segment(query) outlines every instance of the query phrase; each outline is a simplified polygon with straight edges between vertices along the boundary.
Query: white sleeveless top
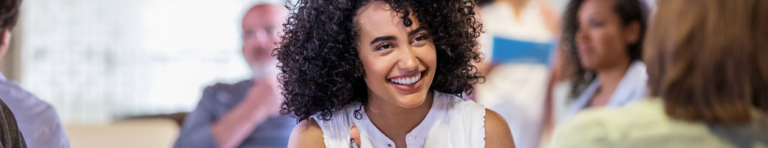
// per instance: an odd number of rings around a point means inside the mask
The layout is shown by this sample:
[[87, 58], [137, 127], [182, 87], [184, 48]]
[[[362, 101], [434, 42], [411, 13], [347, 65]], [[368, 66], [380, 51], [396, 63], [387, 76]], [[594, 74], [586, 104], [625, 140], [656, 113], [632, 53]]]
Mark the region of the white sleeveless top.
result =
[[[434, 91], [434, 100], [430, 110], [425, 119], [406, 136], [406, 143], [408, 148], [485, 148], [485, 131], [484, 127], [485, 119], [485, 107], [470, 100], [462, 99], [452, 95]], [[350, 146], [350, 130], [352, 125], [356, 125], [360, 133], [361, 144], [360, 148], [396, 148], [395, 143], [381, 132], [369, 119], [363, 109], [359, 110], [363, 117], [359, 119], [355, 118], [354, 111], [360, 107], [358, 103], [346, 107], [333, 113], [331, 120], [325, 121], [318, 115], [313, 117], [318, 123], [323, 133], [324, 143], [327, 148], [345, 148]]]

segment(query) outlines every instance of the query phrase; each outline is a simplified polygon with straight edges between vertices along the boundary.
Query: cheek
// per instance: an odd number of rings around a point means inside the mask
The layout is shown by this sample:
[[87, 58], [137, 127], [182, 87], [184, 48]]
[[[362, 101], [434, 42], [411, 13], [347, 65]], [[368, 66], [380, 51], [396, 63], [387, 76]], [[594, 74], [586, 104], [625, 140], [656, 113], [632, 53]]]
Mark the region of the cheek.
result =
[[386, 79], [386, 74], [390, 71], [386, 63], [389, 63], [380, 60], [376, 62], [370, 62], [362, 64], [367, 68], [365, 68], [366, 78], [376, 82], [384, 82], [382, 81]]
[[258, 42], [255, 39], [251, 38], [249, 39], [243, 40], [243, 45], [244, 47], [248, 46], [246, 47], [251, 47], [256, 46], [254, 45]]
[[437, 63], [436, 50], [434, 46], [432, 45], [428, 45], [430, 46], [426, 46], [423, 50], [418, 50], [422, 52], [418, 52], [421, 62], [424, 62], [428, 68], [434, 69]]
[[427, 69], [429, 73], [431, 73], [426, 80], [430, 82], [426, 85], [431, 85], [431, 82], [434, 78], [434, 74], [436, 70], [437, 66], [437, 62], [436, 49], [433, 44], [428, 46], [418, 52], [419, 59], [422, 63]]
[[252, 60], [251, 57], [252, 59], [254, 55], [253, 51], [253, 47], [252, 49], [251, 47], [246, 45], [245, 43], [242, 48], [243, 56], [248, 60]]
[[251, 42], [245, 41], [243, 44], [243, 52], [248, 54], [250, 55], [254, 53], [256, 49], [254, 48], [254, 44]]
[[370, 89], [382, 88], [386, 82], [386, 77], [390, 70], [392, 63], [388, 60], [384, 58], [370, 58], [360, 57], [363, 67], [365, 71], [365, 78], [366, 83]]
[[592, 34], [594, 38], [593, 42], [595, 47], [595, 51], [599, 56], [604, 57], [609, 56], [613, 56], [619, 46], [617, 45], [621, 45], [621, 38], [616, 32], [609, 29], [605, 29], [605, 30], [596, 31]]
[[602, 43], [605, 56], [609, 58], [614, 58], [619, 57], [626, 53], [626, 43], [618, 32], [619, 31], [612, 31], [610, 32], [605, 34], [605, 36], [603, 39], [603, 43]]

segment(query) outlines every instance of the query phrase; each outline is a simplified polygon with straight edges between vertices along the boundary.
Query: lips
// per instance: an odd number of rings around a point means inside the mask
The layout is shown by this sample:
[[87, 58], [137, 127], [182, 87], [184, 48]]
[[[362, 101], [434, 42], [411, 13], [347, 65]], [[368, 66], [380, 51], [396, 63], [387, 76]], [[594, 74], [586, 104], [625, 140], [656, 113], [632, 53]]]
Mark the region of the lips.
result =
[[577, 49], [580, 55], [590, 54], [594, 51], [592, 51], [592, 47], [588, 45], [579, 45], [578, 44]]

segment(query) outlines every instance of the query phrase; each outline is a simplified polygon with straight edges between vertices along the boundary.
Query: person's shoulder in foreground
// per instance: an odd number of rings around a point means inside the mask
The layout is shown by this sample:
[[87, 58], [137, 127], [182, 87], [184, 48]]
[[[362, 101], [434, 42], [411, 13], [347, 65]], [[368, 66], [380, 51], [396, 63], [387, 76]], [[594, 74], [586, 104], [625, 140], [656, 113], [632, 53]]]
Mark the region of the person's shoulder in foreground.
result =
[[51, 105], [44, 101], [39, 99], [19, 86], [15, 81], [8, 80], [0, 73], [0, 96], [10, 109], [14, 111], [14, 114], [19, 124], [19, 128], [25, 135], [25, 139], [28, 143], [30, 147], [63, 148], [69, 147], [69, 141], [64, 127], [55, 109]]
[[[616, 147], [627, 148], [644, 148], [648, 147], [661, 148], [695, 147], [700, 148], [723, 148], [752, 147], [768, 147], [768, 117], [754, 111], [755, 121], [747, 126], [732, 126], [710, 125], [698, 122], [690, 122], [669, 118], [664, 112], [662, 100], [657, 98], [649, 98], [642, 101], [620, 108], [592, 109], [576, 115], [573, 119], [557, 128], [551, 144], [552, 148], [612, 148]], [[734, 138], [739, 136], [743, 139], [728, 139], [727, 137]]]

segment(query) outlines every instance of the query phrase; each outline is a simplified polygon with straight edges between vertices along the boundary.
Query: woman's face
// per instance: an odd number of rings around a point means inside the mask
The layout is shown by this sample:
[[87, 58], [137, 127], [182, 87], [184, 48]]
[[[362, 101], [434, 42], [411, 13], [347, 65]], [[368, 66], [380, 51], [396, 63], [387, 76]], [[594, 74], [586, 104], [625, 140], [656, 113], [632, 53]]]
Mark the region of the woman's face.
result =
[[579, 26], [575, 39], [582, 66], [586, 69], [593, 70], [615, 66], [615, 64], [624, 64], [630, 62], [628, 51], [628, 45], [637, 41], [639, 29], [639, 25], [635, 23], [628, 25], [633, 27], [625, 27], [620, 18], [613, 10], [614, 0], [586, 0], [581, 6], [577, 14]]
[[436, 65], [436, 50], [428, 32], [412, 14], [411, 17], [413, 24], [409, 27], [405, 26], [402, 20], [396, 12], [392, 11], [387, 3], [379, 1], [374, 1], [359, 10], [355, 20], [358, 26], [359, 37], [358, 44], [359, 57], [363, 64], [365, 72], [365, 81], [369, 90], [369, 98], [379, 99], [385, 103], [407, 108], [417, 107], [424, 102], [434, 77]]

